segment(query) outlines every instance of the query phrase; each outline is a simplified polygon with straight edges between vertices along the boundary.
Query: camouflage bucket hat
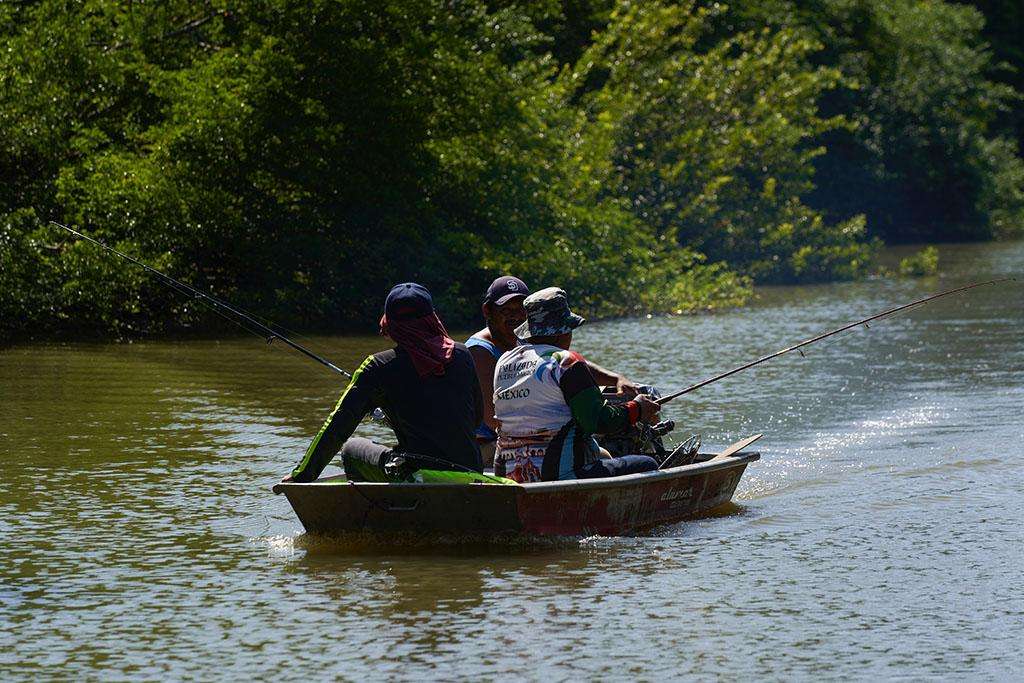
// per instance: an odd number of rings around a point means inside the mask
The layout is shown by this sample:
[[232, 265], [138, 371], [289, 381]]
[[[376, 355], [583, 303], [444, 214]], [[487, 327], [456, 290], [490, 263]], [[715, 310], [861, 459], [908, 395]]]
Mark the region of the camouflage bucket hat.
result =
[[571, 311], [568, 305], [566, 291], [556, 287], [547, 287], [525, 298], [523, 304], [527, 314], [527, 321], [515, 329], [515, 333], [519, 338], [526, 339], [533, 337], [558, 335], [571, 331], [584, 323], [585, 319]]

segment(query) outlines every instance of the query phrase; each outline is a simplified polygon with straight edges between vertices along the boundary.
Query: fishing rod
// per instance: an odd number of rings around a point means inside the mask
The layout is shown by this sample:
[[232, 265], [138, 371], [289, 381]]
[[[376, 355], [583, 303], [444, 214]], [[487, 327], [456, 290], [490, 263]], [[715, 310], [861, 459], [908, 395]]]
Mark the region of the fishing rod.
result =
[[[94, 238], [77, 231], [63, 224], [51, 220], [50, 223], [94, 244], [127, 260], [161, 279], [179, 292], [190, 295], [195, 299], [212, 306], [215, 312], [250, 332], [262, 337], [265, 335], [265, 341], [270, 345], [276, 338], [299, 352], [347, 378], [351, 378], [351, 374], [320, 356], [282, 335], [244, 311], [172, 277]], [[221, 310], [225, 310], [258, 328], [261, 332], [256, 332], [243, 324], [224, 315]]]
[[[250, 323], [266, 333], [266, 340], [268, 344], [278, 339], [317, 362], [348, 378], [353, 376], [329, 361], [287, 338], [245, 312], [211, 295], [205, 293], [154, 268], [102, 242], [51, 219], [50, 223], [123, 258], [153, 274], [178, 291], [192, 296], [197, 300], [206, 302], [212, 306], [214, 311], [249, 331], [254, 332], [250, 328], [222, 314], [219, 309], [223, 309]], [[415, 457], [473, 472], [475, 471], [458, 463], [430, 456], [415, 455]], [[482, 475], [499, 483], [503, 483], [498, 479], [486, 475]], [[372, 417], [378, 420], [376, 410]]]
[[928, 296], [910, 303], [895, 307], [864, 319], [854, 322], [805, 340], [793, 345], [692, 385], [686, 388], [655, 400], [655, 402], [662, 405], [678, 397], [762, 363], [832, 336], [839, 333], [863, 325], [868, 328], [868, 323], [916, 306], [922, 305], [936, 299], [975, 288], [1002, 282], [1015, 281], [1015, 278], [1009, 277], [970, 284]]

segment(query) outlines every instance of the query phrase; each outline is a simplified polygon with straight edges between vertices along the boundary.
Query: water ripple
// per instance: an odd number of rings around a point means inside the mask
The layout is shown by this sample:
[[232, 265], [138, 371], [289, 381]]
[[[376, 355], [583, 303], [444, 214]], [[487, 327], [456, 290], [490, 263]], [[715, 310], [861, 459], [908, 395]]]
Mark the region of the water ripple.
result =
[[[342, 390], [338, 380], [280, 349], [269, 353], [249, 340], [17, 347], [0, 351], [0, 665], [5, 680], [127, 678], [433, 679], [448, 678], [943, 679], [1010, 680], [1024, 672], [1024, 606], [1018, 586], [1024, 541], [1024, 459], [1019, 457], [1024, 437], [1024, 294], [1010, 288], [942, 302], [715, 384], [667, 405], [665, 415], [715, 445], [763, 431], [762, 459], [748, 467], [733, 503], [706, 517], [627, 538], [497, 539], [305, 535], [285, 499], [268, 491], [299, 456]], [[1014, 271], [1024, 260], [1024, 244], [943, 247], [944, 280], [889, 280], [763, 289], [758, 306], [714, 316], [611, 321], [582, 327], [578, 347], [597, 361], [664, 388], [683, 386], [837, 324], [948, 285]], [[354, 367], [380, 340], [319, 337], [308, 343], [346, 367]], [[384, 438], [384, 427], [367, 423], [359, 433]]]

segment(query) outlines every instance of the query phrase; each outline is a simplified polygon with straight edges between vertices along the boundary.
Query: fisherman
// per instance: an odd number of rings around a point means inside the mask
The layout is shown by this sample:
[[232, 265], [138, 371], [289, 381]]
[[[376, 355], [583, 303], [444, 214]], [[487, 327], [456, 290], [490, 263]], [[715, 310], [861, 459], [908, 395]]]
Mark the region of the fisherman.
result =
[[519, 341], [515, 335], [515, 328], [524, 322], [526, 317], [522, 302], [530, 293], [526, 284], [517, 277], [506, 275], [495, 279], [487, 289], [481, 308], [486, 326], [467, 339], [466, 344], [474, 361], [478, 383], [483, 399], [483, 419], [475, 433], [485, 467], [492, 465], [499, 424], [494, 416], [493, 385], [494, 371], [497, 359], [505, 352], [518, 345]]
[[553, 286], [525, 297], [523, 304], [527, 319], [514, 332], [524, 341], [498, 358], [494, 381], [495, 415], [500, 424], [495, 461], [495, 474], [521, 482], [544, 481], [615, 476], [657, 469], [657, 462], [647, 455], [628, 455], [615, 458], [605, 458], [592, 434], [614, 433], [640, 421], [650, 424], [655, 422], [661, 406], [643, 394], [619, 406], [610, 405], [602, 396], [595, 378], [583, 357], [570, 349], [573, 331], [586, 321], [569, 309], [566, 292]]
[[[451, 470], [439, 477], [450, 480], [454, 472], [481, 473], [483, 468], [474, 433], [482, 418], [482, 399], [471, 355], [464, 345], [453, 341], [434, 310], [430, 293], [418, 283], [395, 285], [387, 296], [380, 324], [381, 334], [390, 337], [398, 346], [367, 357], [355, 372], [336, 406], [293, 471], [283, 481], [307, 482], [315, 480], [340, 449], [346, 476], [353, 481], [385, 481], [408, 480], [414, 470]], [[362, 437], [350, 437], [360, 421], [376, 408], [382, 409], [397, 438], [397, 447], [379, 444]], [[462, 478], [473, 479], [480, 475], [462, 474]]]
[[[495, 415], [493, 395], [496, 362], [501, 355], [519, 345], [520, 341], [516, 335], [516, 328], [527, 320], [523, 300], [530, 295], [530, 290], [521, 279], [510, 275], [504, 275], [495, 279], [488, 288], [483, 300], [482, 311], [486, 325], [466, 340], [466, 345], [472, 355], [483, 399], [484, 413], [483, 420], [476, 433], [484, 465], [490, 467], [494, 458], [499, 423]], [[591, 373], [599, 386], [615, 387], [616, 392], [631, 398], [637, 395], [637, 386], [625, 377], [588, 362]]]

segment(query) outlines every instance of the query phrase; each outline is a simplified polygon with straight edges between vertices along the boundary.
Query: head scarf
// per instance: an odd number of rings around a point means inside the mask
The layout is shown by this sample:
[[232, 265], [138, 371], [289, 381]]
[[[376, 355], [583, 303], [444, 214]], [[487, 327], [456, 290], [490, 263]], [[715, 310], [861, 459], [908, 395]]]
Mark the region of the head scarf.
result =
[[382, 335], [388, 335], [403, 350], [408, 353], [418, 374], [422, 378], [432, 375], [440, 376], [444, 374], [445, 366], [451, 361], [456, 343], [448, 334], [442, 322], [435, 313], [416, 318], [390, 321], [385, 314], [380, 320], [380, 330]]

